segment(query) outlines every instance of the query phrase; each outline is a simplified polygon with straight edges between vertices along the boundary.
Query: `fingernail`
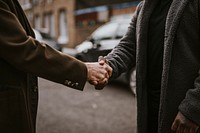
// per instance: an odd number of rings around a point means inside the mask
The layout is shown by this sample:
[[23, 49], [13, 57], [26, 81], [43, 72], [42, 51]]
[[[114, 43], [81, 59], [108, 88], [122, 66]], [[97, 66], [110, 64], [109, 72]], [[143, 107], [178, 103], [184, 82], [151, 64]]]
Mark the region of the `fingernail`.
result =
[[99, 56], [98, 59], [98, 61], [105, 61], [105, 58], [103, 56]]

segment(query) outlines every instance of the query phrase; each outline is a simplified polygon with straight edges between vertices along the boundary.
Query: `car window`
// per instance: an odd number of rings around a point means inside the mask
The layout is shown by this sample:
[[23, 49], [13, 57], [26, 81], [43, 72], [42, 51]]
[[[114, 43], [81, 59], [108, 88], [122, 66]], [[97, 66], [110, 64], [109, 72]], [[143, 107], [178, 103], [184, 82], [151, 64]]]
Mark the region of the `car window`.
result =
[[112, 37], [115, 35], [118, 25], [117, 23], [109, 23], [99, 28], [92, 34], [92, 38], [95, 40], [102, 40], [114, 38]]
[[117, 40], [118, 39], [122, 38], [127, 31], [128, 29], [129, 23], [123, 23], [119, 25], [116, 35]]

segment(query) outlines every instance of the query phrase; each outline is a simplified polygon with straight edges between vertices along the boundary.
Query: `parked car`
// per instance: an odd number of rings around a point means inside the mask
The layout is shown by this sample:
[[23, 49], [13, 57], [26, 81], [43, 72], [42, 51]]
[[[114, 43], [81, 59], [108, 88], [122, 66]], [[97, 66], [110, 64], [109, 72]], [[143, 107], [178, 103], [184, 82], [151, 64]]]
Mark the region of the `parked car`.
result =
[[[77, 50], [79, 54], [77, 54], [77, 58], [87, 61], [96, 61], [96, 60], [99, 55], [106, 54], [112, 50], [119, 42], [127, 30], [128, 27], [130, 22], [130, 19], [122, 19], [124, 20], [119, 19], [121, 20], [116, 20], [109, 22], [95, 30], [89, 38], [88, 36], [88, 39], [76, 47]], [[92, 55], [94, 56], [91, 56]]]
[[36, 39], [41, 42], [43, 42], [55, 49], [61, 51], [61, 47], [58, 43], [54, 38], [50, 36], [51, 35], [46, 32], [41, 30], [39, 30], [33, 29], [33, 30], [35, 34]]
[[[126, 32], [128, 27], [131, 20], [131, 17], [127, 18], [119, 19], [115, 19], [111, 21], [100, 27], [92, 33], [90, 37], [82, 43], [75, 48], [76, 52], [75, 57], [80, 60], [87, 62], [92, 62], [97, 61], [99, 56], [104, 56], [108, 54], [119, 42], [120, 40]], [[123, 74], [116, 80], [118, 81], [129, 84], [130, 87], [133, 92], [134, 96], [136, 93], [136, 89], [135, 91], [136, 85], [135, 77], [136, 73], [134, 68]]]

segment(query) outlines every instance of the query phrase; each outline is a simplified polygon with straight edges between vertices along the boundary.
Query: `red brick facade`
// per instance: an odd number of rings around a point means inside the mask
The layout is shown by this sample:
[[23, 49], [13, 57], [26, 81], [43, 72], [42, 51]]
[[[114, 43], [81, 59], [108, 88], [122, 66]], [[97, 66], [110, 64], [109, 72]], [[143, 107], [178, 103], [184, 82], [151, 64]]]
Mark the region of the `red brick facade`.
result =
[[[78, 13], [76, 7], [78, 5], [82, 4], [80, 3], [77, 4], [78, 0], [25, 0], [19, 0], [23, 7], [31, 24], [34, 28], [47, 28], [49, 32], [51, 32], [54, 37], [58, 40], [61, 35], [61, 34], [65, 35], [64, 32], [67, 32], [66, 35], [69, 39], [68, 43], [64, 46], [69, 47], [74, 47], [78, 44], [82, 42], [84, 40], [98, 27], [107, 21], [108, 21], [111, 16], [115, 16], [117, 15], [133, 13], [135, 9], [135, 5], [129, 7], [115, 8], [110, 8], [106, 11], [101, 12], [101, 14], [92, 7], [93, 13], [92, 11], [80, 14], [76, 14]], [[62, 24], [67, 30], [62, 29]], [[65, 22], [61, 22], [59, 21], [67, 21]], [[106, 7], [106, 2], [105, 5], [102, 5]], [[35, 3], [34, 4], [35, 1], [39, 1]], [[29, 7], [27, 3], [31, 4], [29, 5]], [[132, 1], [134, 0], [130, 0], [130, 2]], [[120, 2], [123, 3], [123, 1]]]

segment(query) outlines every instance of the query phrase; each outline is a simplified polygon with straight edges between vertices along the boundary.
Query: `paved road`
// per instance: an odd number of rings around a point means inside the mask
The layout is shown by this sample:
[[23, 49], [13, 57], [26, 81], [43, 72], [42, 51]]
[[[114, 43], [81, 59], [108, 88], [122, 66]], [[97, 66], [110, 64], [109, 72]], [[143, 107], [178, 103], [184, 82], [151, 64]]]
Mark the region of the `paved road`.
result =
[[40, 90], [39, 101], [39, 105], [37, 123], [37, 133], [135, 133], [136, 119], [136, 102], [134, 97], [130, 91], [126, 86], [118, 84], [111, 84], [107, 86], [104, 90], [98, 91], [94, 90], [93, 86], [86, 84], [85, 89], [83, 92], [71, 89], [64, 86], [43, 79], [39, 79], [39, 86]]

